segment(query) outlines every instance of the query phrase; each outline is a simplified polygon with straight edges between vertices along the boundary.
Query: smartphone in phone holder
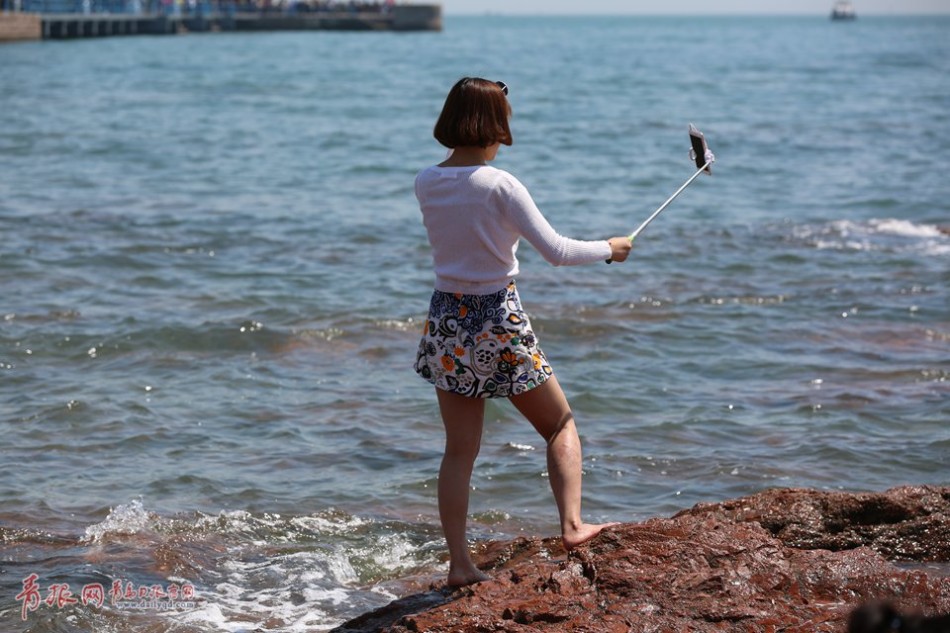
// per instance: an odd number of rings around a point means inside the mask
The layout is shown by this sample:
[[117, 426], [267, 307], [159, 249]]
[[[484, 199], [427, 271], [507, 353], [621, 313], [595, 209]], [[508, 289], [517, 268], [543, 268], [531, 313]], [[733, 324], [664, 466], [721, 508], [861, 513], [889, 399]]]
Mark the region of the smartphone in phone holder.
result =
[[689, 134], [691, 143], [690, 158], [695, 161], [697, 169], [702, 169], [707, 173], [711, 174], [711, 166], [712, 160], [709, 159], [709, 152], [704, 135], [691, 122], [689, 125]]

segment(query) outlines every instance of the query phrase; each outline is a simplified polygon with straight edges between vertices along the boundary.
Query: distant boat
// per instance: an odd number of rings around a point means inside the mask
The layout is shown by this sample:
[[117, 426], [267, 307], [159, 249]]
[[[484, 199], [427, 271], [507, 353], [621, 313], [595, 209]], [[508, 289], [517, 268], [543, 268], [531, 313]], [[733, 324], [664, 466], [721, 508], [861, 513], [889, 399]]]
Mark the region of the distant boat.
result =
[[853, 20], [857, 18], [852, 2], [845, 0], [839, 0], [834, 4], [831, 14], [831, 20]]

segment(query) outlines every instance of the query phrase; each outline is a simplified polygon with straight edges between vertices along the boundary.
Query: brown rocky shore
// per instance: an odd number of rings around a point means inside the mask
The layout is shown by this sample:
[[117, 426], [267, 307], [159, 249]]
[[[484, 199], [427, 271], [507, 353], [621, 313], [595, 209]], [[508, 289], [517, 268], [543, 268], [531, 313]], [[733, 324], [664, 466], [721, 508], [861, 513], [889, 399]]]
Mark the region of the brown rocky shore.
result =
[[930, 618], [931, 628], [912, 629], [950, 633], [950, 622], [937, 617], [950, 613], [950, 487], [918, 486], [895, 488], [882, 493], [842, 493], [800, 489], [777, 489], [721, 503], [701, 504], [670, 517], [619, 525], [565, 555], [557, 539], [524, 538], [481, 545], [476, 562], [493, 576], [491, 581], [452, 591], [430, 578], [403, 582], [404, 597], [337, 627], [334, 633], [615, 632], [679, 632], [805, 633], [846, 631], [851, 613], [861, 605], [892, 605], [905, 617], [868, 624], [866, 631], [909, 631], [915, 618]]

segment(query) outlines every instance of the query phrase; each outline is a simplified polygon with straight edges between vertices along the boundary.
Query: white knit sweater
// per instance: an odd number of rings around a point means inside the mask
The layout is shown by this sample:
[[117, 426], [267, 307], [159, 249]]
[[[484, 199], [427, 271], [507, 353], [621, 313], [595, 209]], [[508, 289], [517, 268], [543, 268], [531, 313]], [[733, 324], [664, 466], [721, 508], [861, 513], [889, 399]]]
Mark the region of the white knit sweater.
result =
[[506, 286], [520, 271], [516, 253], [520, 237], [524, 237], [550, 263], [556, 266], [592, 263], [609, 259], [612, 249], [606, 240], [586, 241], [571, 239], [558, 234], [538, 209], [526, 188], [511, 173], [489, 166], [441, 167], [433, 166], [420, 171], [415, 180], [415, 189], [432, 249], [436, 277], [435, 288], [443, 291], [470, 294], [490, 294]]

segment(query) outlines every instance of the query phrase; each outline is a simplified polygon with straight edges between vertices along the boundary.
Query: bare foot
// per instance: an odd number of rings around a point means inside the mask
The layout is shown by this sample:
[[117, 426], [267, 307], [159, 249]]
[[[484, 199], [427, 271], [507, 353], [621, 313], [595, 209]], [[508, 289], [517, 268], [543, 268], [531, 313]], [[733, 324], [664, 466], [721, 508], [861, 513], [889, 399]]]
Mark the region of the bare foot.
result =
[[448, 576], [447, 585], [451, 588], [455, 588], [474, 584], [488, 580], [490, 580], [490, 576], [475, 568], [468, 570], [459, 570], [457, 571], [451, 570]]
[[562, 542], [565, 550], [569, 551], [581, 544], [590, 540], [597, 536], [603, 529], [619, 525], [618, 521], [604, 524], [582, 524], [575, 529], [569, 531], [565, 531], [562, 535]]

